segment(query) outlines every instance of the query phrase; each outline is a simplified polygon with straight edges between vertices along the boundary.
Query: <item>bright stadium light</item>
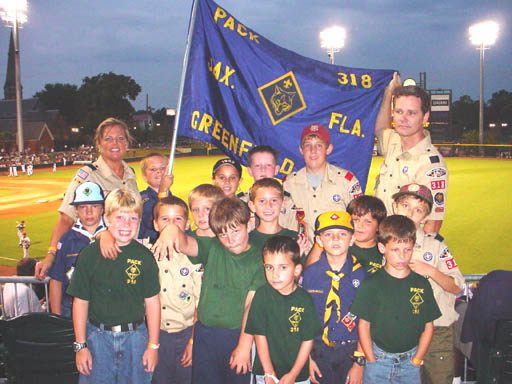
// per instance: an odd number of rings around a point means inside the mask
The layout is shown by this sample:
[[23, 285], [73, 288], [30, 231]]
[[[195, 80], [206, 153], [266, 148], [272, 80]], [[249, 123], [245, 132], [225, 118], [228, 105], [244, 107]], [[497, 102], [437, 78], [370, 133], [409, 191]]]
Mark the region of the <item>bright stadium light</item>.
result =
[[[470, 40], [472, 44], [476, 45], [480, 52], [480, 98], [479, 105], [480, 109], [479, 114], [479, 143], [483, 145], [484, 133], [483, 129], [484, 119], [484, 51], [496, 41], [498, 35], [499, 27], [497, 23], [490, 21], [472, 25], [469, 29]], [[484, 154], [484, 148], [480, 145], [479, 152], [482, 157]]]
[[18, 150], [21, 155], [24, 151], [24, 139], [23, 134], [22, 111], [21, 75], [20, 68], [19, 41], [19, 35], [18, 31], [19, 25], [25, 23], [27, 20], [26, 10], [27, 12], [27, 0], [0, 0], [0, 16], [6, 25], [13, 28], [13, 33], [15, 60], [15, 73], [16, 95], [17, 119], [17, 144]]
[[324, 30], [320, 33], [321, 47], [327, 50], [327, 54], [330, 59], [330, 63], [334, 65], [334, 53], [340, 51], [340, 49], [344, 47], [346, 36], [346, 32], [344, 28], [336, 26], [334, 26]]

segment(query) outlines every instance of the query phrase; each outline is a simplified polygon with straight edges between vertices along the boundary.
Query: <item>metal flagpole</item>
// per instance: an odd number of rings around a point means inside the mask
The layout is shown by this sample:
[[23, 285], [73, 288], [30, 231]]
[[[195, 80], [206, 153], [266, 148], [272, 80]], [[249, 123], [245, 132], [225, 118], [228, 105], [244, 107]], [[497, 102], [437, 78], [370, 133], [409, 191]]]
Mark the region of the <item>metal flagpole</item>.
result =
[[176, 113], [174, 123], [173, 134], [171, 144], [171, 148], [169, 158], [168, 176], [172, 174], [172, 171], [175, 154], [177, 138], [178, 126], [182, 101], [185, 80], [186, 76], [191, 43], [193, 33], [196, 19], [197, 8], [197, 4], [199, 0], [193, 0], [193, 4], [192, 8], [191, 19], [188, 32], [187, 43], [183, 61], [183, 66], [181, 79]]

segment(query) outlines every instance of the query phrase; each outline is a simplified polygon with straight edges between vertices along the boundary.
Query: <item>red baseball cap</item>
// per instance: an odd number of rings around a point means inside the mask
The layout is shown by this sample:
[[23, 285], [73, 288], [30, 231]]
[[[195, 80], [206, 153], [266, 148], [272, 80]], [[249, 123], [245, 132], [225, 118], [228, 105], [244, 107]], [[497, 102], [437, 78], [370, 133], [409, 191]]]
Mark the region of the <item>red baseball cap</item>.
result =
[[328, 131], [325, 127], [320, 124], [316, 124], [307, 125], [304, 129], [301, 136], [301, 144], [307, 136], [311, 135], [315, 135], [319, 137], [325, 142], [328, 144], [330, 143], [330, 136]]

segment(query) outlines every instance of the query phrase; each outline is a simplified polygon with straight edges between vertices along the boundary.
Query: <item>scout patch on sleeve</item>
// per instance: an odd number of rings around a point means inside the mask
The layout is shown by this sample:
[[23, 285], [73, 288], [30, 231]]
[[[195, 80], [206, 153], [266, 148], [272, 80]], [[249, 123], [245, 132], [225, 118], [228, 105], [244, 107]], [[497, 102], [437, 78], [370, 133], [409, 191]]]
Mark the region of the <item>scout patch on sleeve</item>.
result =
[[445, 202], [445, 200], [443, 192], [436, 192], [434, 196], [434, 203], [438, 206], [443, 206]]
[[434, 180], [430, 182], [431, 188], [433, 190], [445, 189], [446, 187], [446, 181], [444, 180]]
[[439, 257], [440, 259], [444, 259], [453, 258], [453, 257], [450, 252], [448, 248], [449, 247], [445, 247], [441, 252]]
[[447, 268], [451, 270], [452, 269], [457, 267], [458, 266], [454, 258], [453, 257], [450, 259], [448, 259], [445, 261]]
[[447, 170], [446, 169], [441, 167], [436, 167], [438, 168], [433, 168], [429, 170], [426, 174], [427, 177], [440, 178], [446, 175], [447, 174]]
[[439, 156], [435, 155], [436, 156], [430, 156], [429, 158], [431, 163], [439, 163], [440, 161]]
[[83, 180], [86, 180], [89, 175], [89, 173], [82, 169], [81, 169], [77, 172], [76, 176]]

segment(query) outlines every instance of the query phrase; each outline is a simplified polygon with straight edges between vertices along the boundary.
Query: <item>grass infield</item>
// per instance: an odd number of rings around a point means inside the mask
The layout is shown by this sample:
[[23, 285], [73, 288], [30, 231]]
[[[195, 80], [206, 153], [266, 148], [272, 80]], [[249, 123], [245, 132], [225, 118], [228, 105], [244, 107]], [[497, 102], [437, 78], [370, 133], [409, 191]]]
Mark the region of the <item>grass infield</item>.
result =
[[[495, 269], [512, 269], [512, 259], [508, 247], [508, 236], [512, 223], [512, 161], [488, 159], [446, 158], [450, 174], [447, 202], [447, 211], [441, 233], [464, 274], [485, 273]], [[27, 216], [0, 220], [1, 241], [3, 250], [0, 254], [0, 265], [15, 265], [23, 253], [18, 244], [16, 221], [25, 220], [27, 236], [33, 241], [29, 251], [30, 257], [40, 257], [44, 256], [57, 215], [56, 210]], [[211, 170], [219, 156], [202, 157], [176, 158], [174, 167], [175, 183], [172, 188], [173, 193], [187, 201], [188, 192], [197, 184], [211, 182]], [[38, 171], [31, 177], [38, 178], [55, 178], [72, 179], [77, 169], [66, 169], [56, 172]], [[367, 194], [373, 194], [374, 184], [382, 158], [378, 157], [373, 159], [368, 180]], [[138, 163], [131, 163], [138, 176], [138, 185], [141, 190], [147, 187], [140, 174]], [[246, 190], [252, 185], [252, 180], [244, 169], [244, 179], [240, 190]], [[0, 203], [6, 194], [1, 187], [4, 177], [0, 177]], [[20, 180], [27, 177], [21, 175]]]

